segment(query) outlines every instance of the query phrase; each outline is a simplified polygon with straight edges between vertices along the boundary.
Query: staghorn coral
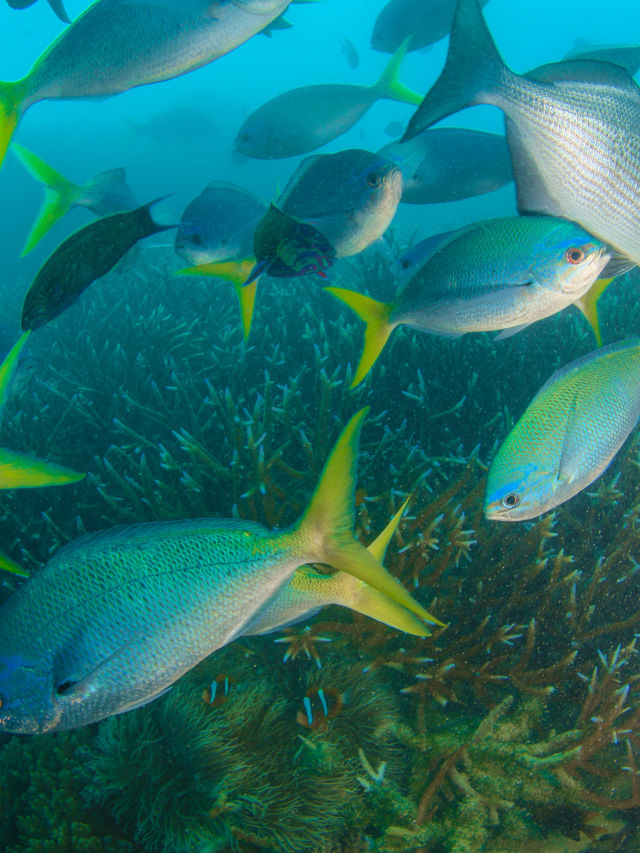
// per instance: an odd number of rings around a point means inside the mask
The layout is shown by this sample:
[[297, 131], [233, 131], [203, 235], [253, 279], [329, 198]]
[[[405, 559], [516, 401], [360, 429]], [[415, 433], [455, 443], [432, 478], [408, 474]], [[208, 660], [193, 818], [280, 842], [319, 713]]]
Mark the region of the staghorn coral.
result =
[[[318, 851], [385, 850], [523, 850], [584, 849], [623, 836], [629, 850], [637, 841], [636, 742], [639, 670], [633, 636], [639, 620], [640, 447], [633, 439], [593, 489], [531, 524], [487, 525], [481, 514], [484, 470], [494, 447], [552, 369], [591, 348], [590, 333], [578, 317], [558, 316], [499, 346], [483, 335], [449, 342], [399, 331], [372, 377], [352, 393], [347, 388], [358, 349], [359, 328], [311, 283], [264, 284], [249, 346], [242, 346], [232, 292], [210, 282], [181, 283], [171, 278], [172, 259], [153, 252], [124, 277], [112, 275], [30, 343], [34, 367], [7, 405], [3, 427], [7, 443], [92, 472], [88, 479], [61, 494], [16, 492], [3, 495], [0, 528], [3, 548], [31, 568], [79, 532], [131, 521], [232, 513], [271, 525], [287, 525], [302, 511], [333, 440], [358, 405], [371, 404], [359, 465], [358, 528], [368, 537], [382, 526], [407, 492], [416, 495], [386, 564], [449, 627], [424, 640], [407, 637], [356, 614], [329, 610], [285, 635], [286, 646], [263, 637], [242, 645], [253, 653], [241, 666], [258, 666], [260, 678], [238, 678], [219, 654], [203, 665], [205, 673], [234, 675], [237, 685], [221, 708], [207, 709], [201, 696], [207, 680], [189, 693], [188, 679], [161, 702], [103, 724], [97, 750], [91, 729], [85, 734], [93, 768], [111, 781], [104, 787], [104, 807], [117, 816], [126, 849], [161, 849], [203, 838], [210, 849]], [[379, 723], [367, 726], [356, 701], [315, 732], [294, 722], [306, 690], [356, 684], [358, 697], [382, 698]], [[79, 791], [87, 777], [73, 769], [76, 813], [61, 795], [47, 822], [66, 843], [101, 837]], [[604, 335], [620, 337], [639, 320], [640, 308], [622, 283], [602, 298]], [[199, 787], [202, 777], [188, 771], [200, 741], [188, 734], [217, 713], [226, 742], [214, 739], [211, 785]], [[358, 276], [385, 298], [385, 266], [374, 253], [334, 269], [350, 287]], [[294, 780], [319, 786], [295, 824], [274, 791]], [[12, 739], [13, 787], [24, 792], [38, 741]], [[154, 769], [135, 789], [128, 783], [137, 731], [149, 746], [139, 761]], [[34, 826], [28, 802], [20, 798], [6, 812]], [[244, 694], [248, 727], [229, 713]], [[224, 776], [220, 770], [227, 747], [233, 752], [233, 771]], [[269, 731], [283, 737], [287, 750], [274, 753]], [[42, 791], [55, 786], [53, 771], [43, 778]], [[72, 752], [67, 766], [79, 767], [85, 759]], [[264, 829], [264, 803], [274, 823]], [[169, 737], [153, 728], [161, 718]], [[289, 647], [298, 657], [282, 662]]]

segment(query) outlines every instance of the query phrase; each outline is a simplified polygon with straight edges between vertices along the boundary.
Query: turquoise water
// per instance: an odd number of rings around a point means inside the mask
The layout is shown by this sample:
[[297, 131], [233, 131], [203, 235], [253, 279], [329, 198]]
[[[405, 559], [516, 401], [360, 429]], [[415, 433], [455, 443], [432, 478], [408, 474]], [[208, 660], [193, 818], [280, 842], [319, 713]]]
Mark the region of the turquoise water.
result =
[[[119, 524], [215, 516], [253, 519], [271, 528], [293, 524], [306, 505], [334, 442], [352, 413], [370, 405], [358, 459], [355, 532], [368, 545], [410, 494], [413, 500], [384, 561], [420, 603], [448, 625], [425, 639], [404, 634], [346, 608], [328, 607], [292, 627], [264, 637], [243, 637], [192, 669], [166, 696], [133, 711], [69, 732], [31, 736], [0, 734], [0, 850], [201, 853], [208, 851], [346, 853], [353, 851], [600, 851], [640, 849], [637, 737], [640, 722], [637, 650], [640, 538], [640, 465], [635, 432], [600, 480], [554, 512], [517, 526], [488, 523], [481, 513], [486, 470], [499, 444], [552, 370], [594, 349], [594, 336], [573, 307], [501, 343], [484, 333], [449, 341], [401, 329], [392, 339], [362, 386], [348, 389], [361, 350], [361, 324], [312, 277], [261, 282], [250, 339], [244, 344], [233, 289], [214, 279], [178, 278], [171, 230], [148, 240], [30, 340], [3, 413], [1, 445], [88, 473], [83, 482], [59, 488], [3, 491], [0, 502], [0, 551], [32, 573], [75, 536]], [[267, 99], [295, 86], [324, 82], [373, 83], [390, 57], [367, 47], [380, 2], [325, 0], [288, 9], [292, 28], [256, 37], [201, 71], [102, 100], [38, 103], [25, 115], [15, 139], [78, 183], [103, 170], [125, 165], [129, 183], [140, 202], [171, 194], [157, 209], [157, 220], [176, 223], [187, 203], [211, 180], [232, 181], [266, 199], [275, 198], [302, 158], [255, 162], [232, 154], [232, 142], [243, 119]], [[629, 43], [637, 14], [630, 3], [523, 3], [489, 0], [485, 17], [506, 62], [518, 71], [562, 57], [578, 37], [599, 44]], [[65, 237], [92, 219], [86, 210], [72, 209], [25, 259], [19, 253], [42, 200], [42, 189], [9, 152], [0, 172], [2, 301], [0, 350], [17, 340], [22, 302], [36, 271]], [[412, 241], [482, 219], [516, 214], [513, 184], [488, 195], [439, 206], [400, 206], [386, 237], [329, 270], [330, 283], [391, 300], [397, 289], [390, 264]], [[0, 80], [21, 77], [63, 26], [41, 0], [22, 12], [0, 5]], [[631, 272], [605, 294], [599, 307], [605, 343], [638, 334], [637, 273]], [[379, 101], [356, 127], [321, 150], [328, 153], [356, 146], [374, 151], [391, 140], [383, 128], [411, 117], [410, 105]], [[207, 138], [155, 139], [130, 127], [177, 108], [197, 109], [217, 127]], [[443, 66], [447, 43], [407, 55], [400, 76], [405, 85], [425, 93]], [[502, 132], [502, 115], [492, 107], [476, 107], [446, 120], [446, 125]], [[346, 36], [358, 48], [359, 66], [351, 70], [339, 45]], [[3, 601], [22, 581], [3, 572]], [[71, 18], [86, 4], [67, 2]]]

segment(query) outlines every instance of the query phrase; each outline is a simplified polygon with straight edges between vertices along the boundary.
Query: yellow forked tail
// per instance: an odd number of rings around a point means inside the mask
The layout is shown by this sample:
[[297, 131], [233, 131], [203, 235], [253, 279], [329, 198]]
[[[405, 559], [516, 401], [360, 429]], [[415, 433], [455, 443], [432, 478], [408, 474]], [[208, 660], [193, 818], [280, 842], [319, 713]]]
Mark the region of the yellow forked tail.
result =
[[81, 188], [74, 184], [35, 154], [17, 143], [13, 143], [11, 149], [26, 169], [30, 172], [33, 177], [45, 186], [45, 196], [39, 212], [22, 249], [21, 257], [30, 252], [59, 219], [66, 214], [77, 198]]
[[356, 468], [360, 433], [368, 410], [366, 407], [351, 418], [335, 445], [326, 463], [307, 510], [292, 532], [305, 561], [326, 564], [355, 576], [381, 592], [425, 621], [443, 625], [411, 597], [407, 591], [356, 538], [353, 532], [355, 517], [354, 493]]
[[350, 307], [366, 325], [364, 336], [363, 352], [350, 388], [354, 388], [364, 379], [382, 351], [391, 333], [397, 324], [392, 322], [391, 318], [395, 305], [391, 303], [380, 302], [357, 292], [346, 289], [331, 286], [324, 289]]
[[255, 265], [255, 258], [248, 258], [240, 261], [229, 261], [205, 264], [189, 267], [176, 271], [176, 275], [209, 276], [229, 281], [234, 287], [239, 302], [245, 343], [248, 339], [250, 332], [259, 276], [249, 284], [244, 284]]
[[27, 330], [18, 340], [11, 349], [0, 366], [0, 410], [7, 400], [9, 386], [17, 368], [21, 351], [26, 343], [31, 332]]
[[0, 165], [1, 165], [14, 132], [24, 111], [22, 102], [24, 89], [23, 80], [13, 82], [0, 82]]
[[18, 564], [6, 555], [0, 552], [0, 570], [6, 571], [23, 577], [29, 577], [29, 573]]
[[422, 101], [424, 96], [411, 90], [402, 84], [398, 78], [399, 72], [412, 36], [408, 36], [399, 46], [389, 62], [375, 86], [379, 98], [389, 99], [418, 106]]

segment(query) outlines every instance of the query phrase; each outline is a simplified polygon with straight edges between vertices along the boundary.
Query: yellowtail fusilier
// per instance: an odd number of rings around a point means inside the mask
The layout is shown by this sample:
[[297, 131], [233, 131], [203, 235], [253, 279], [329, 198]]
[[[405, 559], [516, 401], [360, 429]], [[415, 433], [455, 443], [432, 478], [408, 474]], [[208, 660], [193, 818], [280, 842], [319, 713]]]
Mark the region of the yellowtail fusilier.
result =
[[353, 309], [366, 324], [363, 353], [351, 387], [361, 381], [375, 362], [394, 328], [403, 324], [420, 331], [452, 337], [471, 332], [502, 330], [513, 333], [574, 303], [582, 309], [597, 331], [594, 301], [601, 294], [604, 284], [594, 289], [594, 284], [612, 257], [606, 246], [574, 223], [550, 217], [534, 216], [488, 220], [442, 236], [442, 240], [427, 238], [425, 259], [414, 269], [394, 303], [383, 303], [353, 291], [332, 287], [325, 288]]
[[421, 96], [401, 85], [397, 78], [406, 50], [405, 42], [398, 49], [380, 79], [373, 86], [341, 84], [323, 84], [301, 87], [287, 91], [268, 101], [248, 116], [239, 130], [234, 143], [236, 150], [247, 156], [260, 159], [275, 159], [304, 154], [316, 149], [345, 133], [363, 117], [375, 102], [381, 99], [389, 99], [416, 105], [422, 101]]
[[[389, 0], [379, 13], [374, 25], [371, 37], [371, 47], [375, 50], [392, 54], [405, 39], [409, 39], [409, 50], [413, 51], [421, 49], [445, 37], [451, 29], [455, 6], [455, 0]], [[481, 0], [482, 6], [489, 0]]]
[[26, 295], [23, 305], [21, 322], [23, 330], [34, 330], [49, 322], [69, 307], [92, 282], [108, 273], [122, 257], [140, 240], [175, 226], [157, 224], [152, 218], [149, 209], [157, 200], [132, 210], [103, 217], [85, 226], [72, 234], [57, 247], [39, 270]]
[[458, 0], [445, 67], [409, 124], [404, 139], [409, 139], [433, 124], [467, 106], [483, 103], [498, 106], [506, 115], [507, 138], [512, 155], [519, 210], [567, 217], [638, 264], [640, 259], [640, 90], [622, 67], [600, 61], [569, 60], [542, 67], [522, 76], [512, 72], [502, 61], [486, 25], [477, 0]]
[[575, 361], [555, 372], [539, 391], [498, 450], [489, 470], [485, 499], [485, 514], [490, 520], [517, 521], [533, 518], [567, 500], [588, 486], [605, 471], [640, 417], [640, 339], [632, 339], [605, 347]]
[[33, 733], [73, 728], [134, 708], [154, 699], [202, 659], [240, 635], [272, 597], [278, 595], [297, 568], [308, 563], [323, 563], [361, 578], [427, 622], [435, 621], [357, 540], [353, 532], [355, 477], [359, 437], [367, 409], [350, 419], [328, 459], [306, 513], [291, 529], [271, 532], [257, 523], [214, 518], [134, 525], [84, 536], [64, 547], [41, 570], [16, 591], [0, 609], [0, 728], [6, 731]]
[[13, 143], [11, 149], [28, 171], [45, 186], [45, 196], [42, 205], [21, 252], [22, 256], [30, 252], [59, 219], [73, 207], [83, 207], [100, 216], [136, 208], [137, 202], [132, 191], [126, 183], [125, 168], [115, 168], [99, 173], [83, 184], [78, 185], [72, 182], [35, 154], [17, 143]]
[[[430, 635], [423, 622], [405, 608], [367, 583], [345, 572], [337, 572], [331, 575], [323, 574], [306, 566], [297, 570], [281, 593], [269, 602], [267, 606], [243, 633], [247, 635], [266, 634], [296, 623], [315, 614], [320, 608], [333, 604], [347, 607], [402, 631], [420, 636]], [[366, 549], [377, 559], [382, 562], [387, 548], [410, 499], [408, 497], [386, 527]], [[434, 619], [435, 624], [443, 625]]]
[[0, 164], [15, 127], [26, 110], [40, 100], [98, 97], [118, 94], [137, 86], [171, 79], [203, 66], [228, 53], [268, 26], [286, 10], [291, 0], [244, 0], [237, 2], [222, 0], [96, 0], [47, 48], [26, 77], [18, 81], [0, 83]]

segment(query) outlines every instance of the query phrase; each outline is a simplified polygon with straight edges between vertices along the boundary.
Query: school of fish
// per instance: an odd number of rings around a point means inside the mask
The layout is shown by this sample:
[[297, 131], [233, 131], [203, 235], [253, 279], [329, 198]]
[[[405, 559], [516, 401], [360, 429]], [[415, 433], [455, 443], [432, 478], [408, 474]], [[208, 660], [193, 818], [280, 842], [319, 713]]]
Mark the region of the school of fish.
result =
[[[248, 114], [236, 134], [234, 148], [243, 157], [268, 160], [305, 155], [273, 202], [214, 174], [176, 223], [162, 224], [150, 215], [154, 200], [139, 204], [120, 165], [75, 183], [13, 138], [24, 113], [38, 101], [104, 97], [187, 74], [234, 51], [255, 35], [290, 28], [284, 17], [291, 0], [95, 0], [72, 23], [61, 0], [47, 1], [65, 27], [22, 79], [0, 83], [0, 165], [8, 150], [43, 187], [44, 200], [22, 250], [29, 254], [74, 206], [85, 208], [98, 217], [65, 238], [42, 264], [23, 298], [21, 333], [0, 364], [0, 410], [7, 399], [24, 349], [37, 330], [54, 320], [144, 238], [175, 228], [176, 274], [216, 277], [232, 283], [238, 297], [245, 341], [250, 334], [258, 281], [269, 277], [329, 279], [339, 259], [357, 255], [383, 237], [401, 204], [435, 205], [490, 193], [514, 181], [519, 215], [486, 219], [420, 240], [392, 263], [399, 289], [390, 303], [330, 283], [324, 288], [364, 320], [364, 347], [351, 387], [362, 383], [398, 326], [447, 337], [490, 331], [500, 340], [572, 305], [583, 311], [600, 346], [597, 300], [608, 285], [640, 262], [640, 91], [633, 78], [640, 65], [640, 48], [575, 46], [564, 58], [518, 75], [504, 63], [483, 17], [486, 0], [388, 0], [372, 25], [370, 48], [392, 55], [373, 84], [319, 83], [278, 93]], [[446, 621], [427, 611], [381, 564], [407, 500], [368, 549], [354, 535], [356, 466], [366, 408], [346, 422], [300, 520], [288, 529], [271, 531], [252, 521], [211, 518], [143, 523], [88, 533], [63, 547], [0, 606], [0, 731], [33, 734], [73, 729], [143, 705], [160, 696], [198, 662], [240, 636], [270, 633], [308, 618], [325, 605], [343, 605], [417, 637]], [[499, 447], [488, 470], [484, 510], [489, 521], [530, 520], [572, 498], [604, 472], [640, 418], [640, 340], [634, 338], [598, 349], [553, 372]], [[380, 98], [416, 107], [403, 134], [376, 152], [359, 148], [317, 153], [358, 123]], [[76, 483], [86, 475], [39, 458], [0, 447], [0, 490]], [[413, 92], [399, 81], [403, 59], [449, 35], [445, 68], [426, 94]], [[177, 110], [135, 129], [157, 138], [215, 132], [215, 124], [197, 111]], [[491, 103], [504, 113], [505, 134], [431, 126], [468, 106]], [[329, 718], [328, 696], [319, 690], [304, 698], [301, 724], [314, 728], [313, 703]], [[358, 49], [346, 37], [340, 44], [349, 68], [359, 67]], [[207, 691], [212, 707], [230, 690], [228, 677]], [[0, 553], [0, 568], [25, 576], [19, 564]], [[37, 0], [6, 0], [11, 8], [25, 11]], [[317, 572], [313, 563], [334, 568], [332, 575]]]

